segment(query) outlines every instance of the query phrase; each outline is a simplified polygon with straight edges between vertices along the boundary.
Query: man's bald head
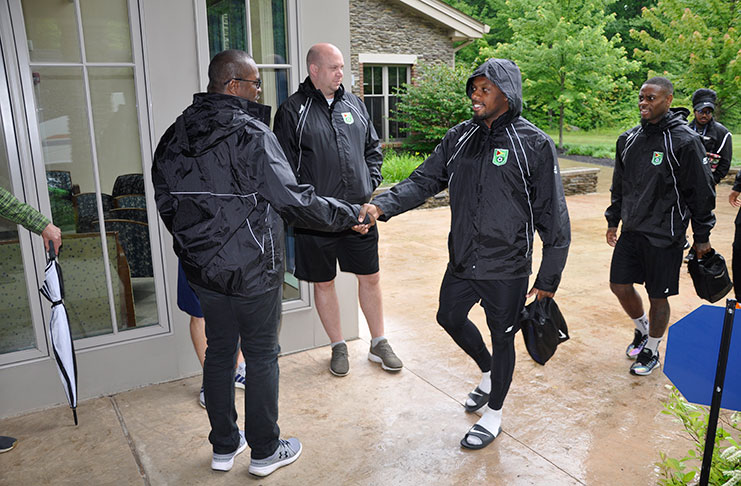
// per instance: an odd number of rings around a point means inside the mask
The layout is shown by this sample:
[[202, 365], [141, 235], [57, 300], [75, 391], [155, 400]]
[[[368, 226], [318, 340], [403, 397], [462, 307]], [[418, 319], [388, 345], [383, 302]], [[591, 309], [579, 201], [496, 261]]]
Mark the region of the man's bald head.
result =
[[231, 49], [220, 52], [214, 56], [209, 65], [208, 71], [209, 83], [207, 89], [208, 93], [226, 93], [229, 82], [233, 79], [237, 78], [252, 79], [257, 70], [257, 66], [252, 58], [247, 52], [235, 49]]
[[307, 53], [307, 67], [309, 72], [309, 76], [315, 88], [319, 89], [327, 98], [332, 98], [342, 82], [343, 76], [344, 60], [341, 51], [334, 45], [327, 43], [320, 43], [312, 46]]

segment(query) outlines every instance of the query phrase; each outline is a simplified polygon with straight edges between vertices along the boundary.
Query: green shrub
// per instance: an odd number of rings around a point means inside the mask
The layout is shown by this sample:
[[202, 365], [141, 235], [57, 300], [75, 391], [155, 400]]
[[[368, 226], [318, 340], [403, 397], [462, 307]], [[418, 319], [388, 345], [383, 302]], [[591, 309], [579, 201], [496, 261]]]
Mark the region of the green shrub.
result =
[[390, 149], [385, 151], [384, 156], [384, 161], [382, 167], [382, 174], [384, 178], [384, 183], [396, 183], [408, 177], [411, 172], [425, 160], [426, 155], [418, 152], [398, 152]]
[[582, 144], [564, 144], [565, 155], [566, 154], [589, 156], [599, 158], [614, 158], [614, 146]]
[[457, 66], [451, 67], [444, 64], [424, 64], [420, 63], [414, 84], [405, 84], [403, 90], [399, 92], [396, 113], [393, 119], [407, 125], [404, 129], [410, 135], [403, 141], [405, 149], [429, 152], [437, 145], [450, 128], [472, 117], [470, 100], [465, 91], [466, 82], [472, 71], [470, 67]]
[[[676, 388], [671, 387], [671, 392], [667, 401], [663, 403], [664, 409], [662, 413], [673, 416], [682, 422], [694, 445], [682, 459], [668, 457], [664, 452], [660, 453], [661, 461], [656, 463], [659, 469], [659, 484], [663, 486], [684, 486], [695, 484], [699, 480], [707, 430], [709, 413], [708, 408], [690, 404], [684, 399]], [[732, 486], [741, 482], [741, 448], [738, 442], [738, 432], [735, 439], [722, 425], [726, 425], [732, 431], [741, 432], [741, 415], [737, 412], [724, 420], [722, 414], [718, 424], [709, 479], [709, 486]]]

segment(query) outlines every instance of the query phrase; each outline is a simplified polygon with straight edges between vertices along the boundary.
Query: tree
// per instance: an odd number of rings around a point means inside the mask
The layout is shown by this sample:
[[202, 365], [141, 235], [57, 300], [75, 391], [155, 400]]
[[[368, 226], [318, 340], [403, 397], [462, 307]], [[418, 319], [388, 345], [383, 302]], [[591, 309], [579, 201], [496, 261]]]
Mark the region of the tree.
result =
[[471, 72], [470, 68], [459, 66], [452, 68], [443, 64], [420, 64], [413, 84], [404, 84], [404, 89], [399, 92], [394, 119], [405, 124], [404, 130], [411, 135], [404, 142], [404, 146], [427, 152], [436, 146], [451, 127], [471, 117], [471, 103], [465, 91], [466, 82]]
[[480, 49], [489, 46], [495, 46], [499, 43], [507, 42], [511, 38], [512, 32], [507, 22], [502, 21], [497, 18], [500, 12], [506, 11], [506, 0], [442, 0], [446, 3], [468, 15], [490, 26], [490, 32], [483, 35], [483, 38], [474, 40], [471, 44], [457, 51], [456, 56], [456, 62], [465, 65], [469, 65], [473, 64], [478, 56]]
[[653, 32], [632, 30], [631, 34], [645, 46], [645, 50], [636, 50], [636, 56], [652, 68], [652, 72], [668, 76], [675, 85], [676, 97], [689, 97], [695, 89], [704, 87], [714, 89], [718, 94], [715, 115], [720, 119], [728, 120], [737, 126], [741, 120], [741, 7], [736, 0], [661, 0], [655, 7], [642, 9], [642, 17], [647, 20]]
[[[652, 32], [647, 20], [643, 18], [641, 14], [644, 7], [653, 7], [657, 2], [657, 0], [618, 0], [606, 6], [607, 13], [615, 13], [614, 18], [606, 24], [605, 34], [608, 38], [612, 38], [616, 34], [620, 34], [620, 45], [625, 48], [627, 58], [630, 60], [636, 60], [634, 52], [637, 47], [642, 47], [641, 42], [629, 34], [631, 30], [646, 30]], [[628, 79], [632, 82], [634, 86], [639, 86], [647, 79], [648, 67], [642, 67], [629, 74]]]
[[614, 17], [604, 12], [604, 0], [507, 0], [507, 9], [502, 18], [506, 15], [513, 34], [510, 42], [481, 50], [479, 58], [500, 57], [513, 59], [522, 70], [524, 98], [529, 108], [557, 114], [559, 129], [559, 147], [563, 148], [563, 128], [567, 114], [588, 113], [593, 119], [612, 118], [615, 109], [632, 89], [632, 84], [626, 79], [626, 74], [638, 69], [638, 63], [626, 59], [624, 49], [619, 46], [619, 34], [609, 39], [604, 35], [605, 24]]

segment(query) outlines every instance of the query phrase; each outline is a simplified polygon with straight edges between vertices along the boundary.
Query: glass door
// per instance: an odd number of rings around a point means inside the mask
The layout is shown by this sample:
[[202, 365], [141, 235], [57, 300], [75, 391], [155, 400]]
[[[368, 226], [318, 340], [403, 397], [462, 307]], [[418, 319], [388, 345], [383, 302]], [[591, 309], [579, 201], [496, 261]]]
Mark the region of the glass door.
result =
[[[46, 352], [46, 342], [43, 332], [43, 326], [33, 325], [42, 319], [40, 301], [37, 290], [38, 281], [35, 275], [35, 268], [29, 231], [4, 218], [0, 218], [0, 364], [8, 361], [12, 353], [14, 361], [44, 356]], [[0, 186], [22, 201], [26, 200], [20, 175], [19, 154], [16, 135], [13, 124], [10, 92], [6, 74], [6, 65], [0, 38]]]

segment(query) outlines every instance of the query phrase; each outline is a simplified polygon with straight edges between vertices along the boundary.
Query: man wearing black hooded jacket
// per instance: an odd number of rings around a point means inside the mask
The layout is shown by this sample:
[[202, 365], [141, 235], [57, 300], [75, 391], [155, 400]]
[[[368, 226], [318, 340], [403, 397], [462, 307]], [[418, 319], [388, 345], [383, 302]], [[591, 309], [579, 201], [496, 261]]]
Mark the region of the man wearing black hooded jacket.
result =
[[[514, 337], [519, 327], [520, 313], [527, 297], [535, 295], [539, 299], [553, 296], [559, 284], [570, 244], [570, 224], [553, 141], [543, 132], [521, 116], [522, 104], [521, 74], [515, 63], [504, 59], [488, 59], [469, 77], [466, 88], [472, 102], [473, 118], [451, 128], [432, 154], [406, 179], [373, 200], [368, 210], [373, 217], [384, 220], [420, 205], [429, 197], [447, 188], [450, 196], [451, 226], [448, 242], [450, 260], [441, 285], [437, 320], [461, 348], [477, 363], [483, 374], [479, 385], [470, 393], [465, 405], [466, 411], [472, 412], [486, 406], [481, 418], [464, 436], [460, 445], [469, 449], [479, 449], [489, 444], [501, 431], [502, 406], [512, 380], [515, 361]], [[470, 310], [479, 300], [485, 311], [492, 341], [492, 353], [488, 351], [479, 331], [467, 317]], [[543, 242], [542, 263], [532, 288], [528, 291], [535, 229]]]
[[[610, 288], [635, 325], [634, 339], [626, 350], [626, 356], [635, 360], [629, 371], [636, 375], [649, 375], [659, 364], [659, 345], [668, 325], [670, 314], [668, 297], [678, 293], [679, 272], [688, 224], [692, 221], [694, 249], [698, 258], [702, 258], [710, 249], [709, 234], [715, 223], [714, 213], [715, 194], [711, 171], [703, 161], [705, 150], [698, 134], [688, 127], [683, 116], [670, 111], [674, 87], [667, 78], [655, 77], [645, 82], [638, 93], [641, 124], [620, 135], [617, 142], [610, 204], [605, 213], [608, 225], [606, 236], [607, 243], [614, 248], [610, 274]], [[634, 283], [645, 283], [650, 302], [649, 317], [645, 315], [642, 300], [635, 290]], [[622, 230], [618, 240], [617, 229], [622, 220]]]
[[[163, 135], [155, 153], [152, 170], [157, 206], [164, 224], [172, 234], [174, 247], [190, 284], [200, 300], [206, 322], [207, 346], [203, 374], [205, 401], [211, 428], [209, 439], [213, 446], [212, 469], [226, 471], [232, 468], [235, 456], [251, 446], [250, 474], [265, 476], [297, 459], [303, 449], [298, 439], [280, 440], [278, 423], [278, 326], [280, 318], [283, 275], [283, 216], [295, 225], [337, 231], [353, 227], [357, 231], [367, 231], [367, 225], [358, 225], [359, 206], [317, 195], [312, 186], [298, 184], [277, 140], [268, 127], [270, 108], [255, 102], [261, 83], [257, 66], [251, 57], [243, 51], [228, 50], [215, 55], [210, 64], [208, 93], [195, 94], [193, 102]], [[245, 407], [245, 432], [240, 431], [236, 423], [233, 376], [239, 342], [246, 363]]]

